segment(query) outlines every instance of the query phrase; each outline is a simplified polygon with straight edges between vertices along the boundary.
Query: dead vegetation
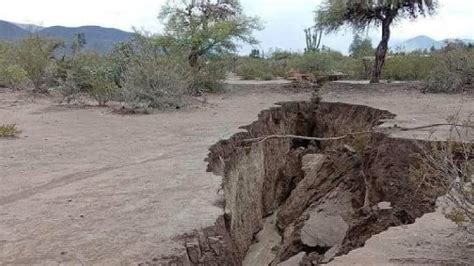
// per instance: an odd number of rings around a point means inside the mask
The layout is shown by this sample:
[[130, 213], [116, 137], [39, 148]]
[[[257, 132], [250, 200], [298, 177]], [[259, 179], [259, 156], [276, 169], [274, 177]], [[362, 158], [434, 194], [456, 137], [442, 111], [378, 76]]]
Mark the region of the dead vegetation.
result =
[[421, 153], [416, 158], [419, 162], [419, 167], [411, 171], [413, 178], [419, 182], [417, 193], [422, 193], [426, 188], [439, 190], [445, 197], [449, 204], [445, 208], [445, 212], [446, 216], [458, 224], [462, 224], [466, 222], [474, 222], [474, 189], [473, 185], [474, 179], [474, 139], [472, 139], [473, 128], [472, 115], [464, 121], [459, 122], [459, 114], [451, 117], [448, 121], [451, 126], [448, 139], [441, 142], [433, 142], [423, 148]]

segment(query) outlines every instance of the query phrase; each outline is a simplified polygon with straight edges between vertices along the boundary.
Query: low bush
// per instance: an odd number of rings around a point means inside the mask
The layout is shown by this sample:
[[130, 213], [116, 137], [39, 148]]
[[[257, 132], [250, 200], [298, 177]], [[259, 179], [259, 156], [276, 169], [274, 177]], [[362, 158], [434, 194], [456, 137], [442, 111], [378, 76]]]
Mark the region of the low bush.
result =
[[472, 89], [474, 85], [474, 50], [461, 46], [448, 47], [434, 55], [435, 61], [436, 63], [431, 71], [425, 80], [426, 87], [426, 91], [436, 93], [444, 93], [459, 92], [468, 89]]
[[423, 55], [410, 54], [406, 55], [397, 55], [389, 56], [386, 60], [383, 71], [383, 78], [388, 80], [405, 81], [423, 80], [427, 78], [430, 72], [436, 64], [436, 60], [433, 56], [429, 55]]
[[93, 54], [80, 54], [71, 61], [69, 68], [67, 71], [66, 78], [61, 87], [63, 94], [68, 100], [75, 97], [81, 93], [85, 93], [97, 101], [100, 106], [106, 105], [114, 96], [118, 90], [114, 77], [113, 65], [108, 58]]
[[179, 57], [168, 55], [162, 51], [162, 48], [150, 39], [140, 38], [135, 40], [132, 48], [133, 50], [129, 57], [127, 66], [123, 73], [122, 82], [122, 90], [123, 98], [128, 105], [134, 109], [163, 108], [178, 107], [184, 104], [183, 97], [188, 94], [193, 83], [192, 75], [185, 62]]
[[16, 136], [22, 132], [17, 128], [15, 124], [6, 124], [4, 125], [0, 125], [0, 138], [11, 138]]
[[15, 60], [15, 51], [13, 45], [9, 43], [5, 42], [0, 42], [0, 86], [6, 87], [14, 89], [21, 89], [26, 88], [28, 84], [28, 80], [26, 71], [17, 64]]
[[274, 78], [272, 68], [269, 60], [262, 59], [258, 58], [254, 58], [246, 57], [247, 58], [242, 58], [237, 62], [236, 73], [240, 77], [245, 80], [270, 80]]
[[23, 89], [27, 87], [28, 85], [28, 80], [26, 71], [24, 69], [17, 65], [5, 64], [1, 64], [0, 62], [0, 85], [6, 87], [14, 89]]
[[221, 82], [225, 79], [230, 68], [229, 65], [229, 59], [225, 57], [202, 58], [203, 62], [200, 64], [201, 66], [198, 71], [196, 71], [187, 66], [184, 62], [176, 59], [176, 56], [175, 59], [169, 58], [174, 61], [183, 68], [182, 74], [185, 74], [186, 71], [190, 73], [185, 75], [191, 79], [191, 81], [189, 93], [196, 95], [198, 95], [204, 92], [215, 92], [220, 91], [223, 87]]
[[49, 39], [41, 38], [37, 36], [34, 36], [20, 40], [15, 50], [15, 58], [18, 65], [25, 71], [26, 75], [33, 85], [35, 90], [43, 93], [48, 91], [48, 88], [54, 80], [54, 75], [55, 63], [54, 56], [57, 49], [62, 47], [65, 45], [60, 41]]
[[335, 72], [341, 71], [344, 67], [345, 61], [348, 57], [344, 57], [341, 53], [328, 50], [324, 50], [317, 52], [307, 53], [291, 57], [288, 62], [288, 68], [302, 73], [311, 74], [315, 75], [316, 77]]

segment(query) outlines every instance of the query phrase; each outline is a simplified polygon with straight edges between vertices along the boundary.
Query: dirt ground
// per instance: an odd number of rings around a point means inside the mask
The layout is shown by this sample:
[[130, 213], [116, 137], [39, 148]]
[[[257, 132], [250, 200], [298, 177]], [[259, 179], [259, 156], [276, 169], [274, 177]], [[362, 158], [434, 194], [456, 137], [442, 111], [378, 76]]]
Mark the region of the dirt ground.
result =
[[[18, 139], [0, 139], [0, 264], [55, 264], [62, 263], [131, 264], [174, 253], [182, 247], [174, 238], [188, 232], [211, 225], [223, 211], [218, 205], [220, 178], [206, 172], [205, 160], [209, 146], [238, 132], [238, 127], [256, 120], [258, 113], [277, 102], [309, 99], [310, 92], [292, 93], [271, 89], [280, 86], [265, 83], [261, 86], [245, 85], [254, 88], [240, 89], [241, 84], [233, 84], [232, 93], [208, 96], [207, 103], [185, 110], [150, 115], [122, 116], [100, 108], [68, 108], [56, 106], [50, 98], [35, 98], [18, 92], [0, 91], [0, 123], [16, 123], [23, 132]], [[335, 86], [322, 94], [324, 100], [363, 104], [391, 111], [399, 116], [391, 124], [402, 126], [414, 126], [444, 122], [446, 117], [460, 111], [464, 114], [474, 113], [474, 97], [470, 95], [434, 95], [424, 94], [401, 87], [388, 90], [382, 86], [370, 90]], [[429, 130], [404, 133], [400, 136], [427, 135]]]

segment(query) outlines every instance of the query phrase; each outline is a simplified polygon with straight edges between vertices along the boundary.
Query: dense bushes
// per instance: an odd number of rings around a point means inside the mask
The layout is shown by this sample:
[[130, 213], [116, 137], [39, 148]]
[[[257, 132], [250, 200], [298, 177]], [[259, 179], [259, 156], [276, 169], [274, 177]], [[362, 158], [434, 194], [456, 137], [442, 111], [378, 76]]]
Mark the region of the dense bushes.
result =
[[189, 71], [185, 66], [185, 62], [181, 58], [167, 55], [157, 43], [145, 38], [138, 37], [133, 42], [129, 48], [129, 53], [121, 58], [115, 58], [115, 62], [119, 64], [127, 62], [126, 67], [122, 69], [123, 71], [120, 78], [120, 82], [122, 85], [123, 100], [133, 108], [145, 109], [150, 108], [176, 107], [182, 104], [182, 97], [189, 91], [191, 82], [189, 75]]
[[0, 42], [0, 86], [13, 88], [14, 89], [19, 89], [23, 88], [27, 86], [27, 74], [25, 70], [15, 62], [15, 52], [12, 44]]
[[[182, 106], [187, 95], [195, 95], [204, 91], [218, 91], [229, 70], [245, 79], [253, 79], [268, 80], [276, 78], [287, 78], [290, 73], [294, 71], [305, 74], [310, 74], [317, 78], [335, 74], [344, 74], [347, 78], [365, 79], [369, 77], [373, 62], [370, 57], [349, 57], [325, 48], [318, 51], [301, 54], [278, 50], [268, 53], [267, 58], [251, 57], [239, 57], [226, 53], [209, 53], [198, 58], [194, 67], [189, 64], [186, 48], [177, 44], [174, 39], [161, 36], [145, 36], [138, 34], [130, 42], [118, 44], [110, 55], [100, 55], [82, 52], [78, 48], [71, 54], [63, 47], [61, 42], [32, 36], [15, 44], [0, 42], [0, 85], [16, 89], [31, 88], [39, 92], [46, 92], [50, 89], [59, 88], [68, 102], [80, 95], [95, 99], [99, 105], [104, 105], [111, 100], [123, 102], [129, 107], [142, 109], [176, 107]], [[384, 68], [384, 78], [390, 80], [426, 80], [428, 92], [456, 92], [472, 86], [474, 77], [474, 50], [458, 45], [449, 45], [446, 49], [428, 54], [389, 55]]]
[[437, 52], [434, 56], [435, 64], [433, 69], [426, 79], [426, 90], [430, 92], [456, 92], [468, 89], [472, 89], [474, 85], [474, 50], [460, 45], [451, 45], [441, 51]]
[[245, 79], [253, 79], [268, 80], [278, 77], [285, 78], [292, 71], [296, 71], [302, 73], [315, 75], [316, 77], [346, 70], [348, 61], [352, 61], [352, 59], [345, 57], [340, 53], [328, 50], [323, 50], [319, 52], [313, 52], [301, 54], [279, 51], [272, 53], [268, 59], [254, 58], [242, 58], [237, 61], [236, 74]]
[[247, 57], [249, 58], [242, 58], [238, 60], [236, 69], [235, 71], [238, 76], [245, 80], [258, 80], [256, 79], [265, 80], [272, 80], [275, 76], [272, 69], [271, 64], [272, 61], [258, 58]]
[[54, 71], [54, 54], [56, 50], [64, 45], [63, 43], [55, 40], [41, 38], [37, 36], [26, 38], [20, 41], [16, 49], [16, 59], [17, 63], [25, 72], [28, 78], [32, 83], [36, 91], [43, 92], [47, 92], [49, 86], [53, 81]]
[[422, 80], [426, 78], [435, 64], [435, 59], [430, 55], [425, 55], [409, 54], [407, 55], [393, 55], [388, 57], [385, 64], [383, 74], [383, 78], [389, 80], [398, 80], [405, 81]]

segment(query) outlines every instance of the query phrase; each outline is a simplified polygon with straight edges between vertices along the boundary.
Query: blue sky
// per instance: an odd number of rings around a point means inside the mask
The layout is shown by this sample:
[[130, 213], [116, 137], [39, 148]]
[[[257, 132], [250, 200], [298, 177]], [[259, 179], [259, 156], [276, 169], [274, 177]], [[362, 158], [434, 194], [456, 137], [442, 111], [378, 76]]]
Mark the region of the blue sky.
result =
[[[166, 0], [87, 0], [75, 1], [53, 0], [17, 0], [13, 1], [4, 1], [0, 10], [0, 19], [17, 22], [40, 24], [44, 26], [61, 25], [67, 26], [98, 25], [118, 28], [129, 31], [134, 27], [152, 32], [159, 32], [162, 27], [156, 17], [162, 4]], [[313, 12], [321, 2], [320, 0], [240, 0], [248, 14], [260, 16], [266, 27], [262, 32], [255, 34], [261, 42], [260, 47], [266, 50], [270, 48], [280, 48], [298, 51], [304, 49], [304, 36], [303, 29], [313, 24]], [[394, 27], [392, 37], [394, 41], [406, 39], [420, 35], [427, 35], [438, 40], [449, 38], [469, 38], [474, 39], [474, 0], [439, 0], [440, 6], [437, 16], [429, 18], [422, 18], [414, 22], [405, 20]], [[352, 39], [352, 33], [349, 29], [323, 38], [323, 44], [342, 51], [346, 51]], [[376, 42], [379, 38], [378, 30], [372, 30], [368, 34]]]

